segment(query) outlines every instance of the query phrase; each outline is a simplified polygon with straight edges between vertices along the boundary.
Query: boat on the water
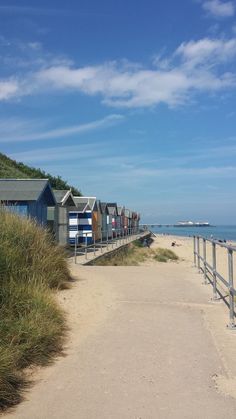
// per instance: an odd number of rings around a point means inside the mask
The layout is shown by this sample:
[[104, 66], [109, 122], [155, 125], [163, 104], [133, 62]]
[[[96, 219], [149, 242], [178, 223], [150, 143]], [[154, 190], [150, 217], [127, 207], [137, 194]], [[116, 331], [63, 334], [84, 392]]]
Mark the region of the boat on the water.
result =
[[208, 227], [210, 226], [209, 222], [203, 221], [199, 221], [195, 222], [191, 221], [179, 221], [178, 223], [173, 226], [176, 227]]

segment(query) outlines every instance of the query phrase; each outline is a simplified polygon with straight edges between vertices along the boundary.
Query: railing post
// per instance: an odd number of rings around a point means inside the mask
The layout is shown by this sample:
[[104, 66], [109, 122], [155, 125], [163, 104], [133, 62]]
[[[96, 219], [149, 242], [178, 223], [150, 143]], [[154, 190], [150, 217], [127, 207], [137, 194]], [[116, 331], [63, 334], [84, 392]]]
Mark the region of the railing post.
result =
[[93, 240], [94, 247], [93, 245], [94, 253], [94, 257], [96, 254], [96, 246], [95, 233], [94, 234], [94, 242]]
[[197, 237], [197, 265], [199, 272], [200, 270], [200, 239], [198, 235]]
[[193, 236], [193, 244], [194, 258], [194, 265], [196, 268], [196, 238], [197, 237]]
[[213, 274], [213, 300], [217, 300], [217, 284], [216, 267], [216, 243], [212, 242], [212, 256]]
[[207, 273], [206, 258], [206, 240], [207, 239], [203, 238], [203, 258], [204, 262], [203, 260], [204, 266], [204, 283], [207, 284]]
[[228, 327], [231, 329], [235, 329], [236, 328], [235, 324], [234, 309], [234, 304], [233, 283], [233, 253], [232, 249], [228, 249], [228, 276], [229, 282], [228, 280], [229, 286], [228, 284], [229, 294], [229, 298], [230, 314], [229, 323]]
[[107, 246], [107, 251], [108, 249], [108, 229], [107, 232], [107, 242], [106, 240]]
[[87, 247], [88, 237], [88, 233], [85, 233], [85, 258], [87, 261]]
[[101, 253], [103, 253], [103, 244], [102, 246], [103, 242], [103, 229], [101, 232]]
[[77, 261], [77, 233], [75, 236], [75, 241], [74, 256], [74, 262], [76, 265]]

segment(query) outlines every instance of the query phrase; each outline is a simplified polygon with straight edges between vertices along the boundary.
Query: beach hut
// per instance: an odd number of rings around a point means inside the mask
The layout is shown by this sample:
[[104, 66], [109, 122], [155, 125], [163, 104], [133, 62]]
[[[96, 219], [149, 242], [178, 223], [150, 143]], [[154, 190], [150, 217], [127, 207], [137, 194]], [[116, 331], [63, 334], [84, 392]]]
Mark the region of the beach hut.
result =
[[116, 236], [117, 224], [117, 215], [118, 217], [117, 204], [115, 203], [107, 203], [108, 213], [111, 217], [111, 236], [109, 234], [109, 237], [115, 237]]
[[47, 226], [47, 208], [56, 206], [56, 201], [48, 179], [0, 179], [0, 202], [2, 206], [15, 213], [21, 216], [29, 217], [33, 219], [38, 223], [44, 226]]
[[107, 237], [108, 228], [109, 218], [109, 211], [108, 213], [107, 203], [103, 202], [100, 202], [101, 214], [101, 218], [102, 234], [102, 238], [104, 241]]
[[126, 235], [127, 233], [129, 228], [130, 218], [130, 210], [126, 208], [125, 207], [124, 214], [124, 231]]
[[95, 241], [102, 239], [101, 238], [101, 212], [100, 201], [95, 197], [74, 197], [76, 204], [88, 204], [90, 208], [91, 212], [92, 220], [92, 224], [93, 240], [95, 237]]
[[74, 199], [76, 206], [74, 209], [69, 211], [69, 241], [70, 245], [74, 245], [76, 236], [77, 236], [77, 240], [78, 244], [86, 244], [84, 243], [90, 244], [93, 242], [92, 219], [92, 212], [90, 207], [88, 203], [88, 200], [84, 199], [79, 200], [80, 197], [74, 197]]
[[102, 232], [102, 217], [101, 204], [100, 200], [96, 200], [96, 201], [93, 208], [92, 217], [92, 223], [95, 240], [97, 241], [101, 240]]
[[48, 224], [55, 233], [56, 241], [61, 245], [65, 245], [69, 244], [69, 211], [76, 209], [76, 206], [71, 190], [55, 190], [54, 188], [53, 192], [57, 203], [56, 207], [48, 207]]
[[122, 206], [118, 206], [117, 209], [117, 233], [119, 237], [122, 234], [123, 228], [124, 209]]

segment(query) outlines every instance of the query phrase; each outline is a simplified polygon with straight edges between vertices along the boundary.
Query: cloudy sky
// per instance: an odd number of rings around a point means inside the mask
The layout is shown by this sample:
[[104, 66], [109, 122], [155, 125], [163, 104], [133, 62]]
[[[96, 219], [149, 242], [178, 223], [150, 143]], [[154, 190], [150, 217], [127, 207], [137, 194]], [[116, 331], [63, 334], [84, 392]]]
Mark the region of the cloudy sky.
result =
[[203, 219], [220, 224], [236, 224], [236, 2], [216, 0], [162, 0], [89, 0], [50, 0], [18, 0], [14, 2], [0, 0], [0, 150], [15, 159], [63, 177], [82, 191], [84, 195], [92, 195], [104, 200], [117, 202], [141, 211], [144, 221], [175, 222], [181, 219]]

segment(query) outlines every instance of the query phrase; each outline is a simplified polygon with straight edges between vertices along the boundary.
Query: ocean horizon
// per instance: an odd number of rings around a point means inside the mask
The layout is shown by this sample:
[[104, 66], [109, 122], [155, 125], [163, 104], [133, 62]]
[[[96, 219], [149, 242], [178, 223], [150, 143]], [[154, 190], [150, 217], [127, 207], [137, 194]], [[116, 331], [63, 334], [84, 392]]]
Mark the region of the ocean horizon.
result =
[[236, 241], [236, 225], [214, 225], [216, 226], [202, 227], [176, 227], [172, 226], [168, 227], [165, 226], [161, 227], [154, 226], [149, 229], [156, 234], [160, 234], [180, 236], [191, 237], [195, 235], [198, 235], [209, 238], [213, 237], [215, 239], [230, 241]]

